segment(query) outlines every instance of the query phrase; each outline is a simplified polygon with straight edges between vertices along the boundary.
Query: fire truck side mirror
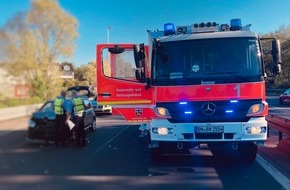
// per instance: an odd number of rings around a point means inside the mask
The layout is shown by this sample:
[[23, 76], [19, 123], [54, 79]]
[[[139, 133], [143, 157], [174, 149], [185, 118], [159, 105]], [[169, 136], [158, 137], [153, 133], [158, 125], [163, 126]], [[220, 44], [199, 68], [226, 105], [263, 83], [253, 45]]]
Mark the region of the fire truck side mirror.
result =
[[142, 61], [145, 57], [145, 53], [144, 44], [135, 44], [134, 47], [134, 55], [136, 67], [140, 68], [141, 66], [142, 68], [142, 65], [140, 61]]
[[272, 49], [273, 65], [274, 65], [272, 71], [275, 74], [281, 73], [281, 65], [282, 61], [281, 56], [281, 50], [280, 41], [275, 39], [272, 42]]
[[124, 52], [125, 50], [125, 49], [120, 47], [117, 45], [116, 44], [114, 48], [108, 48], [108, 51], [113, 54], [120, 54]]
[[134, 56], [136, 69], [135, 74], [136, 79], [140, 82], [144, 83], [145, 81], [145, 51], [144, 44], [135, 44], [134, 47]]
[[151, 79], [150, 78], [146, 78], [146, 84], [145, 89], [149, 89], [151, 85]]
[[135, 72], [135, 77], [139, 82], [144, 83], [145, 81], [145, 75], [143, 70], [145, 69], [141, 68], [138, 68], [140, 69], [136, 69]]

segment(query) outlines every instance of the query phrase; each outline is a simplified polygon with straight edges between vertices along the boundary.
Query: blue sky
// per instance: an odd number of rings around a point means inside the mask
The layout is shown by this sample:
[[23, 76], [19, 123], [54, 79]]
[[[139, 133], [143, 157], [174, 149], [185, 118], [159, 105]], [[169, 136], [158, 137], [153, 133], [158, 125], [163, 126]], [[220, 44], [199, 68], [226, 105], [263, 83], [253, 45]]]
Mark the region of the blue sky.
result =
[[[111, 43], [147, 43], [147, 34], [146, 30], [162, 29], [165, 22], [172, 22], [176, 25], [189, 25], [195, 23], [206, 22], [229, 23], [230, 19], [235, 18], [242, 18], [242, 25], [252, 24], [252, 30], [260, 34], [263, 33], [273, 32], [283, 24], [289, 27], [290, 23], [290, 0], [152, 0], [143, 1], [135, 0], [63, 0], [59, 0], [59, 4], [69, 13], [78, 19], [79, 23], [79, 37], [76, 44], [75, 55], [67, 60], [77, 65], [87, 64], [90, 60], [95, 60], [95, 48], [97, 43], [107, 43], [107, 30], [108, 26], [112, 27], [109, 33]], [[30, 0], [0, 0], [0, 28], [4, 25], [8, 19], [12, 17], [17, 12], [29, 10]]]

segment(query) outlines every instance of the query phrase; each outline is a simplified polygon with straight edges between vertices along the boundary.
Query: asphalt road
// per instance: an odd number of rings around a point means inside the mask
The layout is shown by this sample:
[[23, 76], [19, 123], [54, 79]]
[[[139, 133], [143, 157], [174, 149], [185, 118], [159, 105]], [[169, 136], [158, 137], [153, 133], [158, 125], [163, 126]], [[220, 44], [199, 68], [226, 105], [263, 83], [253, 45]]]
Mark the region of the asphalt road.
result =
[[0, 133], [0, 190], [13, 190], [17, 189], [26, 190], [36, 189], [43, 190], [61, 190], [65, 189], [76, 190], [106, 189], [131, 190], [136, 189], [140, 190], [145, 189], [157, 190], [164, 189], [218, 189], [249, 190], [254, 189], [275, 190], [284, 189], [282, 185], [272, 176], [256, 161], [251, 164], [246, 164], [238, 161], [236, 152], [226, 152], [224, 157], [217, 159], [210, 150], [191, 150], [191, 155], [174, 155], [168, 156], [163, 162], [155, 163], [151, 162], [147, 146], [147, 141], [146, 136], [141, 136], [138, 130], [139, 126], [133, 125], [129, 125], [119, 117], [109, 116], [98, 117], [98, 127], [96, 131], [88, 134], [90, 142], [86, 147], [80, 148], [75, 146], [73, 142], [64, 147], [55, 147], [51, 144], [32, 144], [25, 141], [26, 133], [26, 123], [28, 118], [22, 118], [2, 125]]

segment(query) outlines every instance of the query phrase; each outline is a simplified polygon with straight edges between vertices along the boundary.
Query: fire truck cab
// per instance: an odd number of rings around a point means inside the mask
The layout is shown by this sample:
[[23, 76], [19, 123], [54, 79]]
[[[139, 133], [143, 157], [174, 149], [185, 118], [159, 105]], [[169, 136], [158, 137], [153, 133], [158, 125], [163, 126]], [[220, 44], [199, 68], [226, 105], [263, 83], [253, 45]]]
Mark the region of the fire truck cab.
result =
[[150, 154], [153, 160], [159, 160], [173, 147], [179, 150], [187, 150], [194, 147], [200, 147], [205, 144], [209, 148], [217, 149], [230, 144], [233, 149], [237, 149], [242, 159], [250, 162], [255, 160], [257, 152], [257, 145], [262, 145], [267, 138], [267, 122], [265, 117], [268, 113], [268, 105], [266, 101], [266, 91], [265, 87], [266, 71], [264, 61], [266, 54], [262, 50], [262, 40], [270, 41], [272, 62], [270, 68], [271, 73], [276, 74], [280, 72], [281, 57], [280, 42], [274, 38], [261, 38], [255, 33], [250, 30], [250, 25], [242, 26], [240, 19], [232, 19], [230, 24], [219, 24], [215, 22], [199, 23], [186, 26], [175, 26], [171, 23], [164, 24], [164, 31], [148, 31], [148, 45], [140, 44], [97, 44], [97, 91], [99, 104], [111, 105], [130, 122], [137, 122], [141, 124], [141, 129], [148, 132]]

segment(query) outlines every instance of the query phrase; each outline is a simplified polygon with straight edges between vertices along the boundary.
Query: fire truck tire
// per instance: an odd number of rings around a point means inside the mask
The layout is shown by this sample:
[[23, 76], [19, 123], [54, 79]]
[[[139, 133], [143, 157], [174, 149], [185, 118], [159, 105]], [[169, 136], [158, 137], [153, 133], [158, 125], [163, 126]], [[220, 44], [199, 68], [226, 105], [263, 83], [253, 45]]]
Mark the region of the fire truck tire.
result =
[[249, 163], [253, 162], [254, 161], [255, 161], [257, 153], [257, 145], [252, 142], [249, 142], [245, 143], [239, 143], [238, 149], [239, 151], [239, 155], [242, 160], [243, 161]]
[[155, 162], [162, 161], [164, 156], [163, 155], [163, 151], [161, 147], [157, 147], [159, 148], [153, 148], [149, 149], [150, 151], [151, 160]]

